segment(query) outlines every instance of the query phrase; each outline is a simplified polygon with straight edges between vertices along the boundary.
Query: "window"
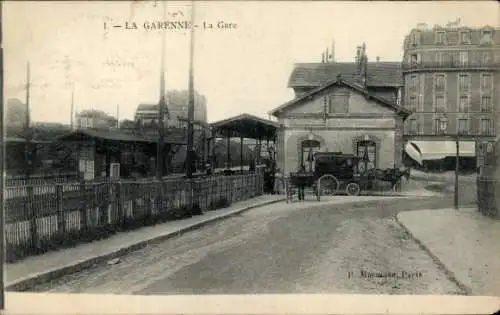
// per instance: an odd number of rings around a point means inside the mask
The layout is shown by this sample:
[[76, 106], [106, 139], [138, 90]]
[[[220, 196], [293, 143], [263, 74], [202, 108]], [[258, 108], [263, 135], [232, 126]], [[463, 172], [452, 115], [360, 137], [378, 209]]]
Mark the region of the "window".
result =
[[481, 58], [481, 62], [483, 65], [487, 65], [489, 64], [491, 60], [491, 56], [490, 52], [482, 52]]
[[492, 127], [491, 120], [489, 119], [481, 119], [480, 124], [480, 134], [486, 135], [490, 135], [492, 132]]
[[444, 132], [447, 132], [445, 131], [441, 131], [440, 126], [440, 119], [434, 119], [433, 130], [434, 128], [434, 134], [440, 134]]
[[484, 74], [482, 75], [481, 84], [481, 90], [484, 91], [488, 91], [488, 92], [492, 90], [492, 76], [489, 74]]
[[320, 151], [320, 142], [315, 140], [304, 140], [301, 144], [301, 154], [300, 159], [301, 165], [303, 165], [307, 171], [314, 171], [314, 154]]
[[417, 96], [415, 95], [411, 95], [409, 99], [409, 102], [407, 107], [409, 111], [416, 112], [417, 110]]
[[470, 87], [469, 81], [470, 83], [469, 77], [470, 76], [466, 74], [463, 74], [459, 75], [459, 91], [465, 92], [463, 91], [469, 91]]
[[460, 52], [459, 55], [460, 64], [462, 65], [466, 65], [468, 62], [468, 52]]
[[463, 44], [470, 44], [471, 42], [470, 32], [468, 31], [464, 31], [460, 33], [460, 42]]
[[468, 132], [468, 119], [464, 119], [462, 118], [458, 120], [458, 133], [461, 134], [467, 134]]
[[492, 41], [492, 34], [491, 30], [483, 30], [482, 35], [481, 44], [490, 44]]
[[439, 31], [440, 32], [436, 32], [436, 45], [437, 43], [439, 45], [444, 44], [445, 40], [445, 32]]
[[410, 60], [411, 64], [418, 64], [420, 61], [420, 55], [416, 53], [410, 55]]
[[372, 169], [376, 167], [376, 146], [375, 142], [371, 141], [361, 141], [357, 143], [357, 157], [363, 157], [366, 159], [361, 159], [358, 164], [358, 170], [360, 173], [364, 173], [368, 170]]
[[459, 99], [459, 109], [458, 111], [463, 113], [467, 113], [469, 108], [469, 96], [467, 95], [461, 95]]
[[411, 90], [417, 90], [418, 88], [418, 82], [419, 84], [418, 76], [416, 75], [412, 75], [410, 78], [410, 86]]
[[446, 112], [446, 107], [444, 95], [436, 95], [435, 98], [435, 111], [438, 112]]
[[434, 79], [435, 85], [435, 90], [438, 91], [444, 91], [445, 89], [445, 76], [440, 74], [441, 75], [435, 75]]
[[491, 112], [492, 110], [491, 97], [487, 96], [482, 96], [481, 101], [481, 112]]
[[411, 119], [409, 122], [409, 133], [413, 135], [417, 134], [418, 130], [417, 124], [417, 120], [415, 119]]
[[414, 32], [411, 37], [411, 43], [414, 47], [415, 46], [419, 44], [419, 40], [420, 34], [418, 32]]
[[444, 53], [442, 52], [436, 52], [435, 55], [435, 59], [436, 63], [438, 66], [442, 66], [444, 62]]
[[348, 112], [348, 107], [349, 95], [347, 94], [333, 94], [328, 96], [328, 108], [330, 113], [344, 113]]

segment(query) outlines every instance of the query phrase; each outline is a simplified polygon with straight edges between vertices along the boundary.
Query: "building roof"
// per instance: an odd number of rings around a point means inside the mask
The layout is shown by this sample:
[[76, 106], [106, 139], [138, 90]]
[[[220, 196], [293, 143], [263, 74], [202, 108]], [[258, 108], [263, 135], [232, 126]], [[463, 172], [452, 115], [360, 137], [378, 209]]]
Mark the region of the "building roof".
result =
[[[59, 141], [64, 140], [76, 141], [94, 138], [114, 141], [129, 142], [156, 143], [158, 142], [157, 137], [143, 133], [140, 134], [122, 130], [116, 130], [80, 129], [58, 138]], [[168, 132], [167, 130], [165, 137], [165, 143], [174, 144], [186, 144], [185, 135], [184, 133], [174, 132]]]
[[[336, 78], [339, 74], [348, 81], [354, 81], [357, 67], [356, 63], [336, 62], [334, 63], [302, 63], [296, 64], [289, 79], [288, 86], [292, 88], [297, 87], [316, 87], [321, 86]], [[367, 80], [366, 85], [373, 87], [399, 87], [403, 86], [403, 78], [401, 62], [369, 62], [367, 65]]]
[[363, 95], [369, 99], [373, 99], [382, 105], [387, 107], [393, 110], [397, 113], [403, 115], [406, 119], [411, 113], [411, 112], [396, 104], [379, 96], [373, 94], [364, 87], [356, 83], [352, 83], [346, 80], [340, 74], [336, 79], [329, 82], [297, 97], [290, 101], [289, 101], [270, 111], [269, 114], [274, 115], [282, 111], [286, 108], [307, 99], [311, 96], [324, 90], [332, 86], [337, 85], [343, 85], [355, 90]]
[[214, 134], [221, 136], [226, 136], [228, 132], [231, 137], [239, 137], [257, 139], [267, 139], [272, 140], [275, 138], [278, 127], [279, 129], [279, 124], [273, 121], [262, 118], [245, 113], [240, 115], [232, 117], [209, 124]]

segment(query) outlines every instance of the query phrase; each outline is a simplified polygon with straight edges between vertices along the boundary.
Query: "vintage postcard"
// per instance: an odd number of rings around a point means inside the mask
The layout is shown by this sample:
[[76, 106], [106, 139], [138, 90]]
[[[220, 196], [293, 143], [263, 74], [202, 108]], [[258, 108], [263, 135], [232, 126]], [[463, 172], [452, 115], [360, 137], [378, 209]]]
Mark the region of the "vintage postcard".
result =
[[[5, 301], [34, 312], [42, 303], [54, 312], [57, 298], [75, 310], [146, 313], [145, 305], [179, 306], [178, 313], [436, 313], [493, 313], [500, 304], [500, 259], [500, 34], [499, 3], [494, 1], [401, 2], [295, 1], [62, 1], [26, 2], [2, 1], [3, 120], [3, 203], [2, 224]], [[128, 295], [109, 297], [107, 307], [105, 294]], [[147, 312], [168, 312], [157, 307]]]

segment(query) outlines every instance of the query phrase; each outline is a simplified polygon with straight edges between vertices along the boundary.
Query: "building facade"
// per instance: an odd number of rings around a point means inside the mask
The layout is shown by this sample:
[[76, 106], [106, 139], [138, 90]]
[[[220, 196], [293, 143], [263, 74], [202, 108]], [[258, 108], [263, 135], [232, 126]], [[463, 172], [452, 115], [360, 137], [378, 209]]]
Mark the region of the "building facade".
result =
[[[462, 141], [460, 145], [463, 156], [475, 157], [475, 142], [493, 138], [500, 130], [499, 122], [495, 119], [495, 115], [500, 109], [500, 29], [487, 26], [479, 28], [472, 28], [450, 24], [446, 26], [435, 26], [431, 28], [424, 26], [411, 30], [404, 40], [403, 74], [404, 82], [404, 107], [413, 112], [404, 125], [406, 138], [420, 147], [421, 151], [436, 151], [438, 147], [443, 147], [442, 141], [447, 140], [439, 128], [439, 120], [446, 117], [448, 124], [445, 134], [460, 135]], [[454, 145], [450, 145], [451, 152], [443, 152], [444, 155], [454, 154]], [[434, 146], [430, 145], [429, 141], [434, 141]]]
[[401, 166], [403, 153], [403, 127], [405, 119], [410, 113], [401, 106], [403, 83], [400, 62], [381, 62], [378, 57], [376, 62], [368, 62], [365, 44], [358, 47], [354, 62], [338, 62], [306, 63], [296, 64], [290, 77], [288, 86], [294, 89], [295, 95], [294, 99], [269, 112], [272, 116], [276, 117], [281, 127], [277, 138], [277, 167], [287, 173], [295, 171], [309, 159], [310, 152], [339, 152], [363, 156], [364, 152], [368, 152], [369, 162], [366, 167], [383, 169]]
[[84, 129], [88, 128], [101, 129], [107, 129], [117, 127], [119, 121], [114, 117], [103, 112], [99, 110], [83, 110], [83, 111], [75, 115], [76, 125], [77, 129]]
[[277, 167], [288, 173], [295, 171], [302, 165], [306, 166], [311, 152], [339, 152], [361, 156], [367, 151], [369, 161], [365, 168], [389, 168], [401, 166], [402, 161], [403, 143], [402, 127], [405, 119], [409, 113], [399, 106], [382, 98], [375, 96], [360, 84], [348, 82], [339, 75], [337, 80], [301, 95], [270, 112], [277, 118], [281, 128], [278, 134], [277, 147]]

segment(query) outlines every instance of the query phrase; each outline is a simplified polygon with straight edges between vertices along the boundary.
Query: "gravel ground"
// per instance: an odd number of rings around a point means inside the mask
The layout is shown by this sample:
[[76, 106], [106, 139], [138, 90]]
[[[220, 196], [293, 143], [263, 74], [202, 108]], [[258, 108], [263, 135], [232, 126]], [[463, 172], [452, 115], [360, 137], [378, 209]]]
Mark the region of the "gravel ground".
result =
[[79, 273], [61, 278], [37, 287], [32, 291], [131, 294], [213, 294], [288, 293], [360, 293], [383, 294], [463, 294], [456, 286], [408, 236], [395, 221], [394, 216], [398, 211], [425, 208], [440, 208], [447, 202], [446, 198], [404, 199], [389, 199], [382, 201], [340, 205], [323, 205], [314, 203], [276, 204], [255, 209], [240, 215], [126, 255], [115, 265], [101, 264]]

